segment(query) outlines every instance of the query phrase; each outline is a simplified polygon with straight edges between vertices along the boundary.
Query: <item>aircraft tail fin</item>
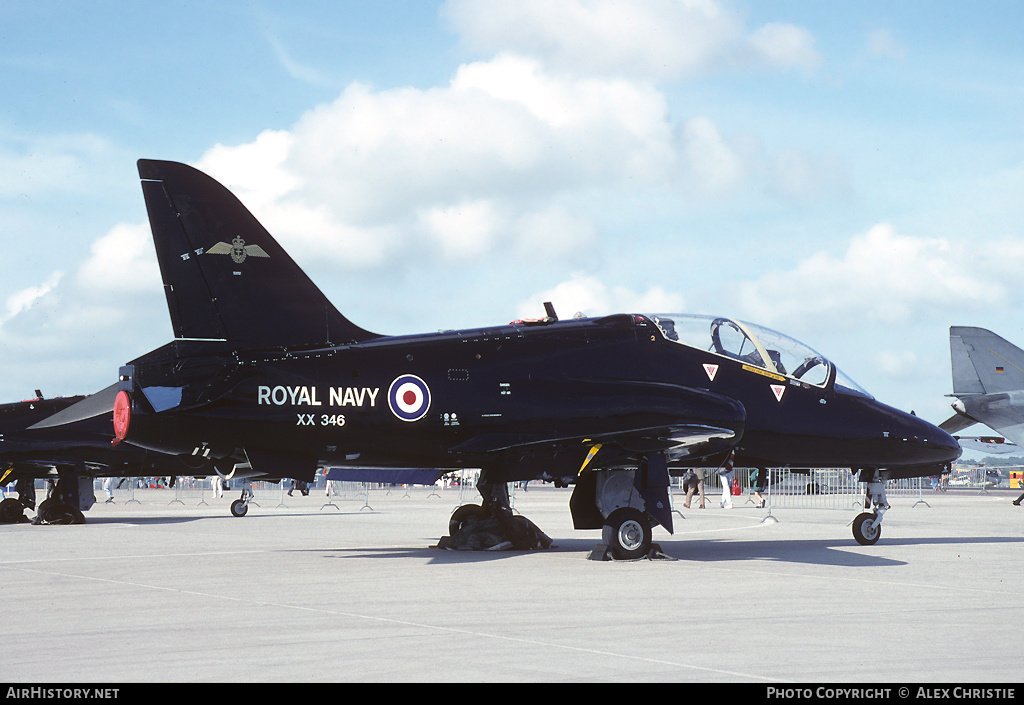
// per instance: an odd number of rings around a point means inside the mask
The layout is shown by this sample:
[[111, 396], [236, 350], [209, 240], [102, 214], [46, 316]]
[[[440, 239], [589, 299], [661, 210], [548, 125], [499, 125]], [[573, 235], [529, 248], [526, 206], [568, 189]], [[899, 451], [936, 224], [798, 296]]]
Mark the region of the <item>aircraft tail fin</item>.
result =
[[354, 342], [380, 337], [351, 323], [331, 303], [250, 212], [229, 190], [207, 175], [182, 163], [139, 159], [138, 167], [175, 337], [180, 338], [224, 339], [254, 346], [300, 346]]
[[954, 395], [961, 396], [976, 394], [992, 394], [1024, 389], [1024, 351], [992, 332], [982, 328], [954, 326], [950, 328], [950, 344]]

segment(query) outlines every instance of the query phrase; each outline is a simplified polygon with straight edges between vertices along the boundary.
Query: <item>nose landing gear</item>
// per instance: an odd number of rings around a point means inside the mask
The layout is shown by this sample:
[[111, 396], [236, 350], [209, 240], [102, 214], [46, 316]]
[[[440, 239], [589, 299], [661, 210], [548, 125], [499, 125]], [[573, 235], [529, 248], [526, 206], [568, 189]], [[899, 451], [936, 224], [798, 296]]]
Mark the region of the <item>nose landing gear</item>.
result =
[[253, 500], [254, 496], [252, 489], [251, 481], [247, 479], [243, 481], [243, 487], [240, 498], [232, 502], [230, 509], [233, 516], [238, 517], [244, 517], [247, 512], [249, 503]]
[[866, 480], [865, 508], [873, 511], [860, 513], [853, 521], [852, 529], [855, 540], [862, 545], [875, 545], [881, 536], [881, 524], [884, 514], [890, 507], [886, 500], [885, 487], [885, 479], [873, 476]]

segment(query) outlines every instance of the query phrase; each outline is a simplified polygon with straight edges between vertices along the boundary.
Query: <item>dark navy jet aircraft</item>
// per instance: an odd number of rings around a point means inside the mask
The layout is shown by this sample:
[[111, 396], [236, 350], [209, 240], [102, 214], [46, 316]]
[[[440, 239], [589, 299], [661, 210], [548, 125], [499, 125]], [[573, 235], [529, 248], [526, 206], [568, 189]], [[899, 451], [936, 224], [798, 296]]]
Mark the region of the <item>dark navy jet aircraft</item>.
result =
[[[36, 511], [35, 524], [85, 523], [84, 514], [94, 505], [93, 479], [99, 477], [133, 478], [155, 476], [181, 476], [233, 478], [236, 463], [232, 460], [194, 454], [169, 454], [124, 443], [112, 443], [111, 411], [119, 385], [115, 384], [95, 394], [44, 399], [38, 390], [34, 399], [0, 405], [0, 487], [13, 487], [18, 496], [6, 496], [0, 503], [0, 524], [25, 521], [24, 510], [35, 509], [35, 480], [44, 479], [52, 482], [51, 490]], [[242, 499], [232, 504], [232, 513], [240, 516], [252, 496], [251, 490], [245, 489]], [[249, 476], [276, 483], [288, 477], [271, 470]]]
[[[9, 493], [0, 503], [0, 524], [26, 521], [25, 510], [37, 510], [34, 523], [45, 524], [85, 523], [84, 513], [95, 503], [93, 480], [98, 477], [130, 478], [156, 476], [217, 476], [230, 479], [235, 463], [230, 460], [158, 452], [125, 443], [113, 444], [110, 414], [118, 388], [117, 383], [92, 395], [45, 398], [37, 389], [36, 398], [14, 403], [0, 404], [0, 486], [13, 489], [17, 496]], [[36, 506], [35, 483], [39, 478], [53, 482], [48, 496]], [[275, 482], [286, 478], [276, 474], [263, 474], [260, 479]]]
[[[126, 444], [112, 446], [109, 412], [118, 388], [116, 384], [93, 395], [46, 398], [37, 390], [35, 399], [0, 405], [0, 486], [13, 486], [18, 496], [6, 496], [0, 504], [0, 524], [25, 521], [24, 510], [35, 509], [35, 479], [53, 480], [53, 492], [39, 504], [36, 516], [37, 523], [83, 523], [83, 514], [95, 501], [92, 484], [94, 477], [133, 477], [159, 475], [196, 474], [197, 463], [186, 464], [187, 459], [148, 450]], [[30, 428], [47, 419], [46, 427]], [[89, 416], [90, 410], [103, 415]]]
[[123, 366], [113, 411], [115, 440], [166, 453], [236, 463], [237, 476], [270, 472], [311, 481], [317, 466], [378, 468], [383, 482], [389, 468], [478, 468], [482, 504], [459, 507], [449, 523], [452, 535], [490, 522], [503, 528], [514, 546], [551, 543], [529, 521], [510, 512], [506, 482], [538, 479], [559, 480], [575, 485], [569, 505], [577, 529], [599, 529], [613, 558], [639, 557], [650, 551], [652, 525], [673, 529], [668, 493], [670, 466], [720, 466], [732, 452], [739, 467], [851, 467], [866, 484], [866, 511], [853, 523], [856, 540], [870, 545], [879, 539], [887, 479], [936, 474], [961, 454], [955, 439], [924, 420], [881, 404], [848, 380], [825, 358], [783, 335], [727, 318], [633, 313], [559, 321], [549, 304], [546, 318], [494, 327], [403, 336], [383, 336], [354, 325], [333, 306], [254, 217], [226, 188], [201, 172], [179, 163], [140, 160], [138, 166], [176, 340]]

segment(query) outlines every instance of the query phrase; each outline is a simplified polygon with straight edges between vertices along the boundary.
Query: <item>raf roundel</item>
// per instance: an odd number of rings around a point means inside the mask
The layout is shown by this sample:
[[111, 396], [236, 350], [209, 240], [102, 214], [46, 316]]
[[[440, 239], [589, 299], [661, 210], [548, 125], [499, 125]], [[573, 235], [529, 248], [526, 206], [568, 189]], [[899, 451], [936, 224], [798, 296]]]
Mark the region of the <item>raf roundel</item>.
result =
[[426, 414], [430, 405], [430, 392], [425, 382], [417, 376], [411, 375], [403, 375], [393, 380], [388, 393], [388, 400], [391, 411], [401, 420], [410, 422], [418, 420]]

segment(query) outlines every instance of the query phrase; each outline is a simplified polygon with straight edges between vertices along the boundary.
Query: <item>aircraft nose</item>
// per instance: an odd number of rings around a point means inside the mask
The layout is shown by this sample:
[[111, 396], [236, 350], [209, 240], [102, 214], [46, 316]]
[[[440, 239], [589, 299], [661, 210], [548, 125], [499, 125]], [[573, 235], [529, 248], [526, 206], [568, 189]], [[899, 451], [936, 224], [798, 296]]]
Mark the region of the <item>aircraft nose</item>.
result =
[[960, 457], [962, 450], [956, 439], [936, 426], [916, 416], [908, 414], [902, 414], [896, 418], [895, 436], [911, 447], [915, 462], [924, 463], [951, 463]]

